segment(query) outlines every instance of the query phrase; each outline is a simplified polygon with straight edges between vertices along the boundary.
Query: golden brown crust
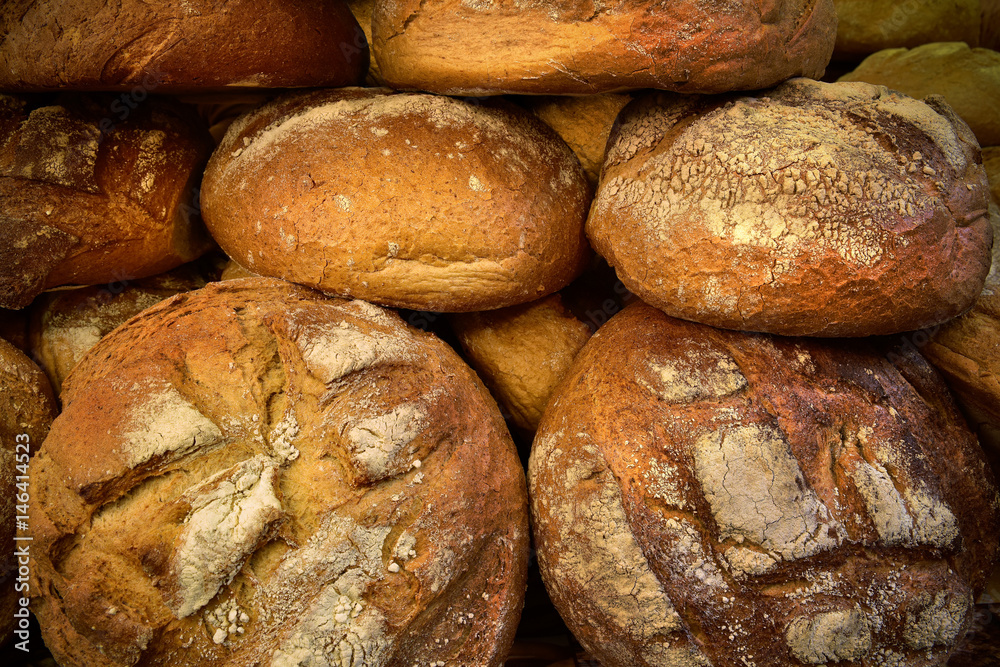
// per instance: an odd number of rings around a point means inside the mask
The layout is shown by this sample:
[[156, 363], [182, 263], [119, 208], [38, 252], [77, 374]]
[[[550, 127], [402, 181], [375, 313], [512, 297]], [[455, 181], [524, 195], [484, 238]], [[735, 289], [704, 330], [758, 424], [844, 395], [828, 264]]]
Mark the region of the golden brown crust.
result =
[[205, 252], [210, 245], [191, 198], [212, 143], [209, 136], [188, 111], [165, 101], [149, 101], [129, 112], [123, 120], [114, 115], [115, 98], [97, 95], [62, 99], [60, 103], [31, 109], [25, 99], [0, 95], [0, 113], [4, 118], [0, 148], [0, 306], [11, 308], [23, 308], [44, 288], [70, 284], [87, 285], [140, 278], [166, 271]]
[[497, 408], [469, 368], [442, 341], [406, 327], [395, 314], [363, 302], [336, 300], [282, 281], [258, 278], [220, 282], [161, 302], [112, 332], [73, 370], [63, 388], [64, 409], [33, 466], [33, 609], [40, 620], [46, 645], [64, 665], [297, 665], [314, 658], [319, 664], [411, 665], [415, 660], [498, 666], [512, 639], [523, 598], [527, 560], [527, 510], [523, 474]]
[[530, 98], [526, 100], [533, 112], [554, 129], [576, 154], [592, 186], [596, 186], [604, 159], [606, 145], [614, 122], [619, 112], [632, 99], [629, 94], [609, 94], [568, 97], [561, 96]]
[[167, 273], [143, 279], [104, 286], [91, 286], [73, 290], [60, 290], [41, 295], [30, 305], [31, 321], [29, 327], [31, 352], [45, 372], [58, 394], [66, 377], [79, 360], [103, 337], [141, 311], [177, 293], [189, 291], [205, 286], [206, 280], [189, 264]]
[[947, 3], [936, 0], [913, 0], [903, 3], [892, 0], [834, 0], [838, 19], [836, 46], [834, 52], [834, 59], [859, 61], [866, 56], [882, 49], [902, 47], [915, 47], [932, 42], [964, 42], [974, 47], [979, 46], [982, 5], [989, 5], [994, 0], [951, 0]]
[[593, 335], [545, 411], [528, 466], [534, 538], [545, 583], [564, 619], [587, 649], [609, 665], [731, 665], [782, 666], [797, 664], [942, 665], [969, 619], [973, 601], [996, 560], [1000, 499], [985, 459], [939, 377], [919, 356], [904, 350], [883, 350], [855, 342], [793, 339], [720, 330], [671, 318], [654, 308], [636, 302]]
[[316, 86], [339, 86], [360, 83], [368, 66], [369, 51], [364, 35], [345, 4], [337, 0], [286, 0], [264, 3], [254, 0], [232, 0], [222, 3], [205, 0], [149, 4], [140, 0], [66, 2], [61, 0], [11, 0], [0, 11], [0, 88], [10, 91], [77, 90], [125, 90], [144, 98], [148, 93]]
[[997, 111], [1000, 106], [1000, 52], [983, 48], [971, 48], [963, 42], [940, 42], [922, 45], [911, 49], [887, 49], [873, 54], [867, 58], [854, 70], [840, 77], [839, 81], [862, 81], [887, 87], [918, 99], [923, 99], [930, 95], [941, 95], [958, 115], [968, 124], [982, 146], [1000, 145], [1000, 115]]
[[502, 307], [537, 299], [562, 287], [581, 271], [590, 251], [582, 231], [591, 192], [577, 160], [555, 133], [528, 111], [498, 101], [477, 105], [444, 97], [355, 88], [286, 95], [236, 121], [214, 154], [205, 173], [202, 200], [206, 224], [227, 254], [253, 272], [391, 306], [438, 311], [470, 311]]
[[988, 186], [974, 135], [940, 98], [919, 101], [864, 83], [825, 84], [798, 78], [757, 97], [683, 97], [660, 93], [635, 100], [622, 113], [611, 138], [601, 180], [587, 224], [588, 237], [631, 291], [672, 315], [725, 328], [795, 335], [860, 336], [911, 330], [943, 322], [971, 307], [988, 272], [992, 233], [987, 218]]
[[[5, 340], [0, 339], [0, 549], [0, 613], [0, 646], [11, 638], [16, 620], [13, 614], [21, 606], [16, 602], [24, 594], [15, 590], [18, 563], [15, 554], [15, 516], [24, 512], [17, 510], [17, 496], [27, 491], [29, 499], [31, 494], [28, 459], [41, 445], [58, 410], [51, 386], [44, 374], [25, 354]], [[28, 487], [23, 486], [27, 472]], [[15, 483], [19, 481], [22, 485], [19, 489]]]
[[518, 428], [533, 433], [536, 428], [551, 394], [566, 372], [576, 355], [592, 334], [590, 328], [564, 307], [558, 293], [533, 302], [491, 311], [451, 315], [448, 320], [459, 340], [466, 357]]
[[836, 18], [831, 0], [779, 0], [765, 4], [741, 1], [721, 4], [707, 0], [687, 0], [667, 4], [636, 0], [602, 2], [494, 0], [387, 0], [376, 5], [372, 20], [373, 50], [384, 79], [395, 88], [427, 90], [454, 95], [483, 95], [503, 93], [557, 94], [589, 94], [651, 87], [690, 93], [708, 93], [765, 88], [794, 76], [820, 77], [831, 55], [836, 33]]

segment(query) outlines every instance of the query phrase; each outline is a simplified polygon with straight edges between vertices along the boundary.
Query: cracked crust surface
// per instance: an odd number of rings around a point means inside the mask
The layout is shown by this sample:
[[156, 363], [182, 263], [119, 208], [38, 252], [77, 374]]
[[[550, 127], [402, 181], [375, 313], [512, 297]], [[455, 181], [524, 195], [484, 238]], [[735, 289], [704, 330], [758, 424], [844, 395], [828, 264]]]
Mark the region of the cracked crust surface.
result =
[[581, 271], [590, 253], [582, 228], [591, 192], [577, 159], [557, 134], [529, 112], [504, 103], [477, 104], [426, 94], [395, 94], [383, 89], [345, 89], [287, 95], [235, 121], [208, 164], [202, 196], [206, 224], [228, 255], [253, 272], [391, 306], [440, 311], [469, 311], [496, 308], [537, 299], [564, 286]]
[[211, 139], [192, 114], [174, 103], [150, 100], [118, 120], [114, 97], [94, 95], [59, 98], [55, 104], [34, 107], [28, 97], [0, 96], [0, 288], [0, 307], [23, 308], [43, 289], [68, 284], [89, 285], [131, 280], [160, 273], [200, 256], [208, 247], [208, 240], [191, 199], [210, 149]]
[[395, 88], [428, 90], [451, 95], [484, 95], [504, 93], [555, 94], [588, 94], [646, 88], [707, 93], [765, 88], [794, 76], [820, 77], [830, 59], [836, 35], [836, 20], [832, 0], [778, 0], [761, 3], [742, 0], [687, 0], [666, 3], [643, 0], [546, 1], [534, 0], [387, 0], [378, 4], [372, 16], [373, 51], [384, 80]]
[[363, 32], [344, 3], [330, 0], [283, 0], [265, 4], [255, 0], [231, 0], [222, 3], [206, 0], [154, 3], [138, 0], [66, 2], [58, 0], [10, 0], [0, 9], [0, 88], [13, 91], [76, 90], [118, 90], [150, 92], [228, 91], [266, 87], [342, 86], [362, 82], [368, 67], [369, 51]]
[[527, 562], [527, 507], [523, 474], [497, 408], [474, 375], [447, 346], [431, 336], [407, 328], [395, 314], [361, 301], [345, 301], [273, 279], [231, 280], [174, 297], [148, 309], [103, 339], [68, 377], [63, 390], [64, 410], [32, 468], [33, 584], [32, 608], [41, 620], [46, 644], [61, 663], [95, 665], [408, 665], [423, 660], [498, 666], [509, 648], [523, 599]]
[[587, 224], [588, 237], [631, 291], [672, 315], [725, 328], [795, 335], [862, 336], [911, 330], [942, 322], [966, 310], [978, 294], [989, 269], [992, 235], [987, 216], [988, 186], [974, 135], [940, 98], [929, 98], [926, 103], [865, 83], [825, 84], [797, 78], [761, 95], [697, 98], [658, 93], [639, 98], [623, 110], [609, 143], [606, 162]]
[[917, 354], [862, 345], [731, 332], [671, 318], [651, 306], [636, 302], [591, 337], [551, 401], [538, 430], [529, 465], [529, 485], [536, 547], [545, 584], [564, 619], [586, 648], [604, 664], [638, 666], [779, 666], [857, 661], [872, 667], [927, 667], [943, 665], [971, 615], [972, 603], [996, 560], [1000, 501], [987, 461], [938, 376]]

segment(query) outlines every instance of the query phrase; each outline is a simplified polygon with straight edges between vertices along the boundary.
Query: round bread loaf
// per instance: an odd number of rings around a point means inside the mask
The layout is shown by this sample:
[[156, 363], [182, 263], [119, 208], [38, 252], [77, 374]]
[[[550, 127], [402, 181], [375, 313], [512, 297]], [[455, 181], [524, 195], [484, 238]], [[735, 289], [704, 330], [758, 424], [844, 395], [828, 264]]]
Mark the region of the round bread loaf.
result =
[[873, 54], [867, 58], [854, 70], [840, 77], [839, 81], [861, 81], [885, 86], [915, 98], [921, 99], [933, 94], [942, 96], [952, 108], [970, 127], [982, 146], [1000, 145], [1000, 52], [982, 48], [971, 48], [963, 42], [939, 42], [922, 45], [911, 49], [887, 49]]
[[139, 0], [122, 0], [112, 3], [96, 0], [9, 0], [0, 7], [0, 89], [9, 91], [78, 90], [129, 90], [132, 101], [141, 102], [150, 93], [270, 87], [343, 86], [362, 82], [368, 67], [369, 53], [364, 34], [342, 0], [195, 0], [150, 3]]
[[908, 331], [946, 321], [971, 307], [989, 270], [992, 233], [987, 219], [988, 187], [975, 136], [940, 98], [930, 97], [926, 103], [865, 83], [826, 84], [798, 78], [754, 97], [683, 97], [660, 93], [638, 99], [623, 110], [609, 143], [608, 154], [586, 228], [596, 250], [608, 260], [631, 291], [671, 315], [726, 328], [793, 335], [860, 336]]
[[562, 379], [576, 355], [591, 335], [591, 329], [564, 306], [557, 293], [534, 302], [490, 311], [450, 315], [448, 321], [458, 338], [467, 359], [487, 385], [498, 402], [510, 415], [515, 426], [529, 433], [534, 432], [552, 392]]
[[651, 87], [690, 93], [712, 93], [763, 88], [795, 76], [820, 77], [830, 59], [836, 35], [836, 18], [832, 0], [781, 0], [765, 4], [741, 0], [721, 5], [713, 0], [685, 0], [667, 3], [644, 1], [587, 3], [565, 0], [548, 2], [441, 0], [387, 0], [376, 5], [372, 18], [372, 48], [384, 80], [394, 88], [425, 90], [453, 95], [484, 95], [504, 93], [555, 94], [588, 94]]
[[167, 273], [122, 284], [83, 287], [78, 289], [53, 291], [39, 296], [30, 306], [31, 318], [29, 332], [31, 352], [45, 372], [57, 393], [61, 390], [62, 383], [81, 358], [104, 336], [143, 310], [177, 293], [189, 291], [206, 286], [205, 278], [189, 264]]
[[25, 98], [0, 95], [0, 307], [23, 308], [45, 288], [70, 284], [90, 285], [136, 279], [160, 273], [200, 256], [211, 244], [202, 226], [192, 194], [211, 149], [211, 139], [193, 112], [164, 100], [150, 100], [132, 110], [123, 106], [124, 119], [116, 111], [117, 99], [106, 96], [63, 96], [58, 104], [36, 107]]
[[[18, 602], [22, 597], [26, 598], [27, 572], [19, 572], [19, 566], [25, 566], [25, 571], [30, 571], [30, 563], [20, 562], [14, 548], [24, 543], [15, 544], [16, 527], [15, 516], [25, 514], [23, 497], [32, 498], [30, 457], [41, 445], [58, 410], [52, 389], [44, 373], [21, 351], [5, 340], [0, 339], [0, 549], [0, 647], [7, 642], [15, 629], [22, 631], [18, 641], [30, 640], [31, 633], [26, 625], [28, 621], [24, 616], [15, 617], [15, 613], [25, 608]], [[31, 537], [29, 530], [21, 536]]]
[[937, 374], [919, 355], [903, 352], [884, 355], [863, 343], [774, 337], [721, 330], [675, 319], [637, 301], [592, 336], [550, 402], [536, 436], [528, 470], [534, 534], [541, 572], [553, 601], [581, 643], [606, 666], [709, 667], [857, 664], [873, 667], [929, 667], [942, 665], [969, 622], [974, 601], [994, 563], [1000, 531], [1000, 499], [984, 456]]
[[932, 42], [964, 42], [974, 47], [979, 46], [983, 15], [996, 0], [908, 0], [904, 3], [897, 0], [834, 0], [838, 21], [834, 58], [858, 61], [870, 54], [886, 48], [915, 47]]
[[474, 374], [448, 346], [432, 336], [409, 328], [394, 314], [361, 301], [346, 302], [277, 280], [255, 278], [218, 283], [160, 302], [104, 338], [75, 368], [62, 389], [64, 409], [32, 466], [32, 602], [46, 645], [61, 664], [100, 667], [115, 665], [235, 666], [469, 664], [499, 666], [511, 643], [523, 599], [528, 552], [527, 503], [523, 472], [495, 404]]
[[582, 230], [591, 192], [576, 157], [555, 132], [531, 113], [503, 102], [476, 104], [434, 95], [394, 94], [381, 88], [292, 93], [236, 120], [206, 169], [201, 200], [209, 230], [228, 255], [250, 271], [386, 305], [432, 311], [468, 311], [496, 308], [537, 299], [564, 286], [583, 268], [590, 251]]

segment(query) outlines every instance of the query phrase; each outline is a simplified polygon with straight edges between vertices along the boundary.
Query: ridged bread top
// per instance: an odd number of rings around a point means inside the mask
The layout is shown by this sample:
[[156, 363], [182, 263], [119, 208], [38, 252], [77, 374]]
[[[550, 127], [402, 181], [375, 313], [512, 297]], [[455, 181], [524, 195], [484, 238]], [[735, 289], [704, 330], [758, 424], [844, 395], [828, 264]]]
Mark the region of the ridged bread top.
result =
[[395, 314], [361, 301], [346, 302], [276, 280], [255, 278], [222, 282], [169, 299], [141, 313], [105, 338], [82, 360], [63, 385], [64, 410], [32, 467], [33, 609], [41, 620], [46, 644], [63, 664], [220, 666], [325, 664], [370, 665], [411, 664], [417, 659], [498, 666], [512, 639], [523, 597], [527, 557], [527, 517], [523, 474], [497, 409], [474, 375], [443, 342], [407, 328]]
[[859, 336], [911, 330], [947, 320], [968, 308], [981, 289], [990, 264], [991, 231], [987, 217], [988, 187], [977, 144], [967, 126], [938, 98], [923, 102], [868, 84], [826, 84], [798, 78], [754, 97], [697, 98], [652, 94], [625, 107], [610, 141], [601, 181], [588, 221], [588, 235], [631, 290], [672, 315], [721, 327], [792, 335]]
[[494, 308], [539, 298], [567, 284], [581, 269], [589, 251], [582, 229], [590, 192], [578, 160], [560, 138], [532, 114], [508, 104], [469, 102], [425, 94], [395, 94], [383, 89], [348, 89], [288, 95], [236, 120], [207, 166], [202, 197], [206, 222], [219, 244], [248, 270], [315, 287], [329, 293], [352, 296], [391, 306], [447, 311]]

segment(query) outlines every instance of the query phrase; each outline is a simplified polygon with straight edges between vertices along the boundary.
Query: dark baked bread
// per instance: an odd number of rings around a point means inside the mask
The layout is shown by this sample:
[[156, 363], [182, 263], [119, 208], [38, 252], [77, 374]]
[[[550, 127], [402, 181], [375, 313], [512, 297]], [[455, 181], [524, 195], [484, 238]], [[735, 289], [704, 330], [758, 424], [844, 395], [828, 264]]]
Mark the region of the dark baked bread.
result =
[[[33, 491], [29, 458], [41, 446], [58, 411], [52, 389], [44, 373], [22, 351], [0, 338], [0, 550], [0, 646], [7, 642], [22, 617], [15, 618], [14, 613], [24, 608], [18, 602], [25, 594], [26, 578], [18, 575], [18, 565], [25, 565], [30, 571], [30, 564], [19, 563], [14, 548], [24, 544], [15, 544], [16, 527], [15, 516], [24, 514], [24, 504], [17, 496], [30, 498]], [[31, 636], [27, 628], [17, 628], [27, 631], [22, 638]], [[21, 536], [30, 537], [30, 531], [25, 531]]]
[[742, 0], [721, 4], [713, 0], [675, 0], [668, 3], [642, 0], [583, 3], [573, 0], [526, 2], [515, 0], [384, 0], [376, 4], [372, 17], [373, 51], [385, 82], [395, 88], [426, 90], [453, 95], [485, 95], [503, 93], [557, 94], [588, 94], [650, 87], [689, 93], [707, 93], [764, 88], [794, 76], [820, 77], [829, 61], [836, 36], [836, 18], [832, 0], [781, 0], [764, 4]]
[[819, 341], [725, 331], [671, 318], [654, 308], [636, 302], [592, 336], [550, 402], [535, 438], [529, 469], [534, 537], [543, 578], [556, 606], [581, 643], [606, 666], [681, 665], [703, 667], [863, 664], [873, 667], [928, 667], [943, 665], [969, 621], [973, 603], [995, 561], [1000, 533], [1000, 498], [982, 452], [936, 373], [919, 355], [902, 350], [885, 352], [857, 341]]
[[384, 89], [351, 89], [289, 94], [236, 120], [215, 152], [206, 170], [201, 201], [209, 230], [228, 255], [250, 271], [314, 287], [328, 293], [355, 297], [390, 306], [437, 311], [469, 311], [496, 308], [534, 300], [565, 286], [582, 269], [591, 252], [582, 231], [591, 192], [577, 159], [557, 134], [531, 113], [501, 101], [476, 104], [430, 94], [394, 94]]
[[0, 8], [0, 90], [15, 91], [70, 90], [127, 90], [136, 102], [142, 102], [149, 93], [266, 88], [351, 85], [362, 81], [368, 66], [369, 52], [364, 35], [343, 0], [185, 0], [181, 2], [150, 2], [127, 0], [111, 3], [95, 0], [7, 0]]
[[969, 308], [980, 292], [990, 265], [991, 230], [987, 219], [988, 187], [976, 138], [941, 98], [931, 97], [925, 103], [867, 83], [828, 84], [798, 78], [757, 96], [685, 97], [660, 93], [639, 98], [624, 109], [614, 130], [586, 230], [596, 250], [607, 259], [630, 290], [671, 315], [726, 328], [793, 335], [860, 336], [911, 330], [946, 321]]
[[523, 472], [495, 404], [471, 370], [440, 340], [405, 326], [396, 314], [360, 301], [343, 301], [277, 280], [257, 278], [222, 282], [160, 302], [105, 337], [77, 366], [63, 385], [63, 410], [32, 467], [32, 604], [47, 646], [62, 665], [231, 666], [472, 664], [499, 667], [512, 640], [523, 599], [528, 551], [527, 503]]
[[25, 98], [0, 95], [0, 307], [23, 308], [43, 289], [66, 284], [90, 285], [136, 279], [160, 273], [198, 257], [210, 247], [192, 195], [211, 148], [211, 139], [193, 112], [164, 100], [150, 100], [126, 113], [124, 120], [114, 113], [116, 98], [101, 95], [62, 97], [57, 104], [35, 107]]

